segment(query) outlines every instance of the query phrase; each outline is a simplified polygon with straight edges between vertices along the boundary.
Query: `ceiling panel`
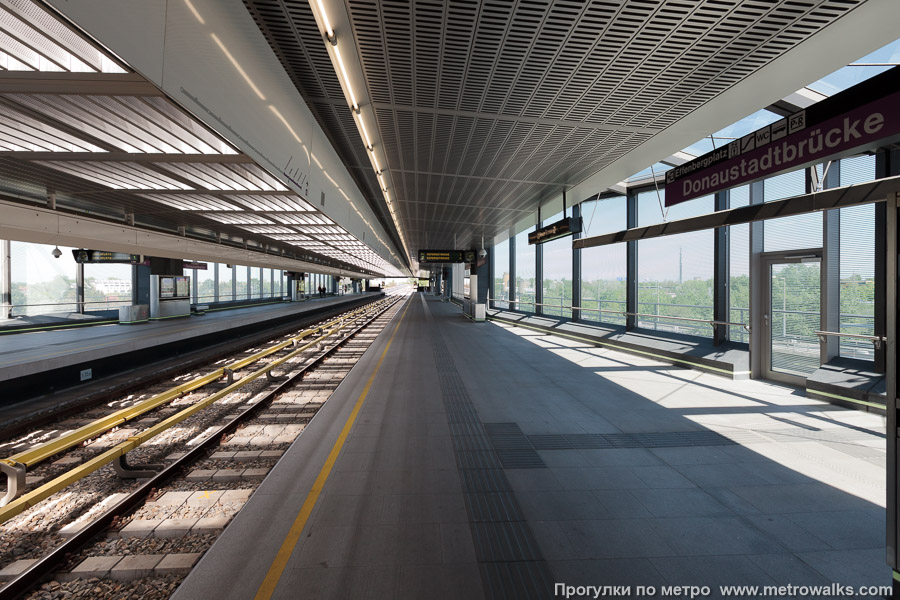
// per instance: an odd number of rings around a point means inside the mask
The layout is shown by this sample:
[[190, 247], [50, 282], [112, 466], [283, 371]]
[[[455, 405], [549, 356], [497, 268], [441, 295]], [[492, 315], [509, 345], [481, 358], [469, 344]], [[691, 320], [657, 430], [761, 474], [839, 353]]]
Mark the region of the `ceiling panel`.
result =
[[[863, 0], [599, 0], [591, 2], [554, 0], [449, 2], [390, 0], [326, 0], [325, 10], [347, 12], [393, 187], [402, 226], [409, 231], [411, 249], [427, 246], [467, 245], [483, 234], [489, 238], [535, 210], [540, 201], [571, 187], [624, 156], [858, 6]], [[367, 198], [384, 205], [373, 185], [373, 172], [315, 20], [306, 0], [243, 0], [347, 165], [356, 170]]]

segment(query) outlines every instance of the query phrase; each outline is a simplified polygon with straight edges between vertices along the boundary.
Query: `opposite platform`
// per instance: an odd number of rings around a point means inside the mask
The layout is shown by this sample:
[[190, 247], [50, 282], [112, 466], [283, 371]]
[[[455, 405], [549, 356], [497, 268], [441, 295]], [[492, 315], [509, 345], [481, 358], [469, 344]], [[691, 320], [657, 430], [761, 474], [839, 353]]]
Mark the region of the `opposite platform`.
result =
[[[418, 294], [378, 338], [176, 593], [176, 599], [261, 597], [368, 598], [552, 598], [554, 584], [632, 586], [690, 585], [711, 586], [711, 597], [721, 597], [718, 585], [890, 585], [890, 571], [884, 564], [884, 447], [882, 418], [806, 399], [791, 389], [755, 381], [734, 381], [530, 331], [469, 322], [452, 306]], [[358, 403], [360, 411], [342, 447], [337, 440]], [[317, 500], [306, 520], [300, 510], [312, 497]]]
[[208, 313], [204, 315], [157, 321], [133, 325], [105, 325], [76, 329], [10, 334], [0, 337], [0, 381], [7, 392], [3, 400], [7, 402], [49, 391], [39, 387], [49, 382], [57, 389], [79, 383], [81, 369], [91, 368], [93, 379], [132, 367], [167, 358], [198, 348], [244, 336], [313, 316], [327, 310], [355, 306], [382, 294], [370, 293], [312, 300], [301, 303], [278, 303]]

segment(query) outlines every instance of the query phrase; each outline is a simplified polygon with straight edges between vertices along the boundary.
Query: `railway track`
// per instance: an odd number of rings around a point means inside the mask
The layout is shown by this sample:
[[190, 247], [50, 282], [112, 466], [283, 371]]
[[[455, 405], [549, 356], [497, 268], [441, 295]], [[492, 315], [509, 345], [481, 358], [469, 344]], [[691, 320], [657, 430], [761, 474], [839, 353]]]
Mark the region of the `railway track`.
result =
[[[328, 322], [327, 326], [257, 360], [253, 372], [234, 372], [231, 381], [206, 387], [201, 399], [186, 395], [141, 415], [145, 428], [135, 432], [131, 426], [115, 428], [70, 449], [37, 469], [48, 468], [52, 475], [77, 461], [74, 471], [134, 442], [125, 465], [112, 460], [11, 516], [8, 508], [47, 484], [41, 483], [0, 510], [0, 583], [0, 598], [20, 597], [33, 589], [32, 597], [166, 597], [247, 499], [397, 310], [405, 296], [392, 296]], [[70, 471], [65, 471], [55, 479], [65, 478]]]

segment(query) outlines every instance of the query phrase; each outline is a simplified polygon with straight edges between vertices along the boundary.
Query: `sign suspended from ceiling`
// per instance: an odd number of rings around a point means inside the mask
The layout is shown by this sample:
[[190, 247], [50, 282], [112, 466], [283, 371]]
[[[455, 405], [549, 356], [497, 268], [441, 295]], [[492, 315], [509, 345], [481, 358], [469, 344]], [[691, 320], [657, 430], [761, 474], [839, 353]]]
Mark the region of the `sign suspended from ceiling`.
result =
[[582, 218], [568, 217], [551, 224], [540, 228], [535, 231], [528, 234], [528, 241], [529, 245], [540, 244], [547, 242], [576, 233], [582, 232]]
[[900, 136], [900, 66], [894, 68], [771, 124], [687, 163], [666, 171], [665, 205], [669, 206], [784, 172], [874, 148]]
[[475, 262], [475, 251], [451, 250], [424, 250], [420, 249], [418, 252], [418, 263], [471, 263]]
[[111, 264], [142, 264], [143, 260], [141, 255], [125, 253], [80, 249], [73, 249], [72, 251], [76, 263], [85, 264], [100, 264], [104, 263]]

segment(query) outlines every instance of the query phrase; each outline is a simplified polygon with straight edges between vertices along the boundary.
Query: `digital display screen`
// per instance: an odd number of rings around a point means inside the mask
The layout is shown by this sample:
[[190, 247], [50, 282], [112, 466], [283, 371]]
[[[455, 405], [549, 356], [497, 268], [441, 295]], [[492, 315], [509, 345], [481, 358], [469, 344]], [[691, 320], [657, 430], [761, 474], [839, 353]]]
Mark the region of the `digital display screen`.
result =
[[95, 263], [137, 264], [141, 262], [141, 256], [136, 254], [103, 251], [84, 249], [76, 249], [72, 250], [76, 263], [84, 264]]

